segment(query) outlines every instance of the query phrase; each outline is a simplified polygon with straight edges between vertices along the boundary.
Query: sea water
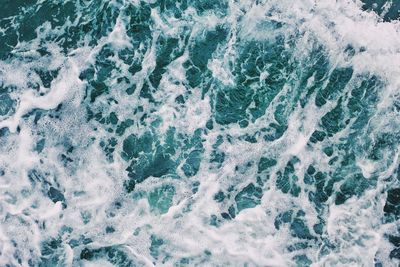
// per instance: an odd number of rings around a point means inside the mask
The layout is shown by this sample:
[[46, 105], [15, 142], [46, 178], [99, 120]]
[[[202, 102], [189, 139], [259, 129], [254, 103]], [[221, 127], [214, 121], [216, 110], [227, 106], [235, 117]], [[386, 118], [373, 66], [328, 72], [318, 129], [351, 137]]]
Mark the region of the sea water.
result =
[[0, 266], [398, 266], [400, 257], [400, 30], [398, 1], [319, 0], [0, 0]]

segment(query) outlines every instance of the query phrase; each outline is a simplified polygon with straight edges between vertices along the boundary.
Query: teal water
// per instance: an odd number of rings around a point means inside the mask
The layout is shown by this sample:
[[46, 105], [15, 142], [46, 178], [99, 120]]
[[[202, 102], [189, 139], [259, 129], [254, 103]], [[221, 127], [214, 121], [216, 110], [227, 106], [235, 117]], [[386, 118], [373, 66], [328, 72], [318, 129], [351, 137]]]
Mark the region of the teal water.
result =
[[0, 0], [0, 266], [377, 266], [398, 266], [400, 262], [400, 40], [399, 5], [397, 1], [263, 0], [92, 0]]

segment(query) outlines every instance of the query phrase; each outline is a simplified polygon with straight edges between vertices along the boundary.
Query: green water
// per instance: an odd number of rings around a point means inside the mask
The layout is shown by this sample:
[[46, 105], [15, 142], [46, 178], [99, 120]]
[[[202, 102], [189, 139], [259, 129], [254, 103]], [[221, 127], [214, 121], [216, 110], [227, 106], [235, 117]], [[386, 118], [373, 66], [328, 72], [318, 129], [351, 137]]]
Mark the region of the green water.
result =
[[400, 51], [399, 5], [394, 1], [265, 1], [161, 0], [157, 1], [99, 0], [90, 1], [22, 0], [3, 0], [0, 10], [0, 167], [1, 191], [0, 266], [398, 266], [400, 258], [400, 182], [399, 159], [400, 122]]

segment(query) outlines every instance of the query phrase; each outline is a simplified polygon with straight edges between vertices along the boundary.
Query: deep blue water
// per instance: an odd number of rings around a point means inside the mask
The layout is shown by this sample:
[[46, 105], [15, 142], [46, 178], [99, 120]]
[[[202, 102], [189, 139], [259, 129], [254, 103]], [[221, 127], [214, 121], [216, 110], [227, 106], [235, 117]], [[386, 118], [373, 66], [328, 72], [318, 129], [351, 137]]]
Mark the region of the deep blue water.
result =
[[0, 266], [377, 266], [400, 266], [400, 42], [399, 1], [261, 0], [0, 0]]

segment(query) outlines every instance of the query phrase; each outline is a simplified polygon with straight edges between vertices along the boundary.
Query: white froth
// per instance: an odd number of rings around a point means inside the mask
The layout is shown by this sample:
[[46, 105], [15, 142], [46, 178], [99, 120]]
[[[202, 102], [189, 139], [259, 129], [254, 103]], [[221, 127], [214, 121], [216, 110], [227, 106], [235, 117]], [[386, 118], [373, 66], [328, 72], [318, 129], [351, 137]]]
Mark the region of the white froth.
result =
[[[321, 118], [336, 105], [332, 101], [320, 108], [314, 106], [315, 92], [304, 107], [294, 106], [287, 123], [288, 128], [282, 137], [272, 142], [266, 141], [259, 135], [254, 143], [245, 142], [242, 137], [267, 126], [273, 119], [273, 112], [283, 96], [293, 98], [298, 82], [290, 80], [273, 100], [263, 116], [244, 129], [235, 124], [217, 126], [203, 134], [204, 156], [196, 176], [179, 179], [174, 177], [150, 178], [136, 186], [134, 193], [127, 195], [122, 184], [127, 178], [127, 164], [119, 155], [123, 140], [119, 139], [113, 161], [106, 158], [99, 143], [113, 136], [104, 128], [93, 130], [95, 122], [86, 122], [85, 107], [82, 103], [86, 84], [78, 78], [82, 70], [96, 61], [96, 57], [105, 44], [110, 44], [118, 51], [132, 46], [127, 35], [126, 19], [120, 16], [110, 34], [102, 38], [95, 47], [84, 46], [64, 55], [56, 43], [46, 44], [51, 55], [46, 58], [33, 51], [51, 30], [49, 23], [45, 23], [38, 39], [28, 43], [20, 43], [13, 53], [21, 58], [0, 62], [0, 85], [18, 87], [11, 95], [17, 100], [16, 112], [0, 122], [0, 128], [8, 128], [11, 132], [0, 149], [0, 167], [6, 170], [5, 176], [0, 176], [0, 215], [3, 222], [0, 226], [0, 265], [10, 264], [27, 266], [29, 257], [40, 255], [40, 244], [60, 235], [62, 226], [74, 226], [70, 237], [64, 233], [63, 247], [67, 267], [77, 264], [81, 247], [73, 248], [65, 242], [85, 236], [94, 239], [89, 247], [121, 246], [143, 266], [172, 265], [183, 257], [200, 259], [206, 250], [211, 252], [207, 263], [199, 261], [199, 265], [240, 266], [294, 266], [293, 256], [304, 252], [314, 262], [313, 266], [370, 266], [377, 254], [380, 260], [388, 258], [390, 247], [383, 235], [396, 231], [395, 223], [382, 224], [387, 185], [399, 163], [399, 149], [386, 150], [382, 160], [374, 163], [364, 155], [355, 155], [357, 166], [365, 178], [377, 180], [376, 188], [370, 188], [360, 197], [354, 196], [341, 205], [335, 205], [333, 196], [324, 205], [320, 215], [308, 198], [310, 187], [302, 181], [308, 165], [315, 164], [321, 172], [330, 171], [329, 160], [322, 152], [322, 144], [309, 145], [308, 140], [320, 124]], [[392, 112], [394, 94], [399, 94], [400, 76], [400, 23], [379, 21], [377, 16], [360, 10], [360, 1], [301, 0], [259, 1], [229, 1], [228, 15], [222, 17], [210, 12], [198, 13], [191, 7], [179, 19], [166, 16], [156, 9], [152, 9], [152, 42], [144, 57], [141, 71], [132, 76], [127, 65], [115, 56], [116, 70], [138, 87], [132, 96], [119, 89], [129, 86], [110, 82], [113, 89], [108, 96], [101, 99], [105, 104], [111, 96], [120, 103], [110, 108], [117, 111], [121, 120], [133, 115], [133, 110], [140, 105], [153, 116], [148, 121], [161, 119], [155, 134], [162, 136], [172, 127], [179, 133], [191, 136], [213, 116], [212, 95], [202, 95], [201, 88], [189, 88], [183, 63], [190, 57], [188, 51], [168, 65], [157, 90], [152, 94], [156, 103], [139, 99], [140, 90], [156, 66], [157, 40], [162, 34], [177, 37], [189, 28], [191, 43], [204, 36], [205, 31], [223, 25], [230, 29], [227, 43], [219, 46], [207, 66], [213, 78], [225, 86], [236, 86], [230, 65], [236, 60], [236, 44], [243, 41], [273, 42], [278, 35], [291, 36], [296, 33], [302, 36], [296, 47], [295, 56], [306, 58], [314, 39], [323, 44], [328, 51], [333, 66], [351, 66], [356, 74], [369, 73], [382, 77], [385, 83], [375, 117], [369, 123], [370, 138], [375, 138], [374, 132], [396, 132], [398, 128], [398, 113]], [[322, 241], [302, 251], [289, 252], [286, 246], [303, 241], [292, 236], [288, 224], [277, 230], [273, 222], [280, 212], [303, 209], [306, 213], [304, 219], [310, 230], [321, 215], [326, 216], [326, 236], [337, 248], [327, 255], [319, 254]], [[210, 215], [218, 216], [234, 203], [234, 194], [256, 180], [257, 165], [261, 157], [277, 158], [278, 162], [262, 186], [263, 196], [259, 205], [243, 210], [231, 220], [222, 220], [218, 227], [210, 225]], [[276, 171], [282, 170], [293, 155], [301, 160], [294, 168], [302, 191], [297, 198], [276, 188]], [[145, 194], [164, 184], [174, 185], [176, 191], [168, 212], [161, 215], [153, 211]], [[37, 109], [51, 111], [62, 103], [65, 109], [60, 120], [44, 117], [35, 125], [32, 116], [24, 116]], [[49, 88], [43, 88], [39, 76], [31, 72], [34, 67], [60, 71]], [[225, 161], [219, 169], [209, 162], [218, 134], [225, 139], [218, 149], [225, 154]], [[163, 239], [157, 263], [149, 251], [151, 234]], [[67, 208], [59, 201], [54, 203], [46, 195], [48, 186], [54, 186], [65, 196]], [[217, 203], [213, 196], [221, 190], [226, 191], [232, 185], [235, 189], [227, 203]], [[98, 259], [93, 261], [82, 260], [82, 266], [113, 266], [107, 261]], [[135, 125], [126, 131], [125, 136], [134, 133], [139, 135], [148, 129], [135, 121]], [[348, 62], [342, 54], [346, 45], [354, 47], [357, 53]], [[13, 258], [17, 250], [10, 241], [14, 240], [22, 251], [23, 265]], [[34, 149], [41, 136], [46, 136], [46, 148], [40, 153]], [[30, 181], [27, 174], [34, 169], [40, 172], [42, 181]], [[330, 140], [338, 142], [351, 131], [346, 129]], [[27, 84], [28, 79], [38, 83], [40, 87], [37, 92]], [[240, 173], [235, 169], [250, 162], [252, 166]], [[73, 162], [63, 162], [60, 158], [61, 153], [71, 157]], [[193, 181], [200, 183], [197, 193], [191, 193]], [[107, 235], [103, 231], [108, 226], [114, 226], [115, 232]], [[265, 70], [258, 79], [262, 82], [271, 75]], [[316, 83], [313, 76], [307, 80], [307, 89]], [[69, 155], [66, 151], [69, 142], [76, 148]], [[184, 95], [185, 105], [178, 104], [176, 98]], [[116, 201], [122, 201], [120, 211], [113, 206]], [[180, 163], [176, 174], [184, 176]], [[84, 222], [84, 214], [91, 218]], [[285, 26], [275, 28], [280, 23]]]

